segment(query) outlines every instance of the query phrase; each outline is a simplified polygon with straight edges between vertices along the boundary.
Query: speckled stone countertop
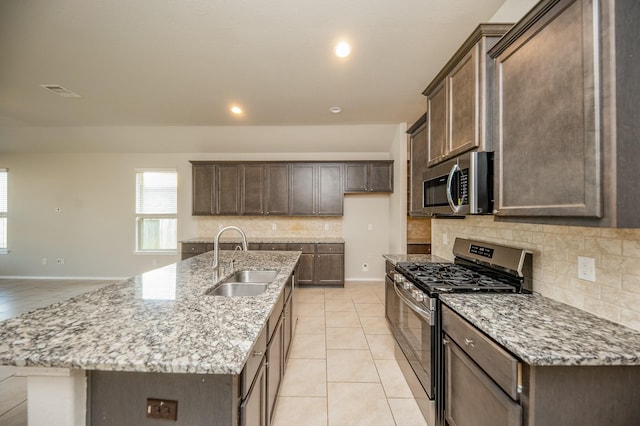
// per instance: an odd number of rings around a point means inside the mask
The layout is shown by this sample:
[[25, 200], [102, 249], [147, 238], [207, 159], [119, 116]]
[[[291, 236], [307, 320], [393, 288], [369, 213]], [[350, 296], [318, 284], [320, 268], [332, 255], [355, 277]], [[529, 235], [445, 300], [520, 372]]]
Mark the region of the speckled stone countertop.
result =
[[[345, 243], [344, 239], [340, 238], [324, 238], [302, 237], [252, 237], [249, 240], [250, 243], [311, 243]], [[215, 237], [211, 236], [212, 237], [197, 237], [181, 241], [181, 243], [213, 243]], [[241, 242], [241, 238], [236, 238], [230, 237], [226, 238], [222, 237], [219, 242], [226, 243], [237, 243]]]
[[33, 366], [96, 370], [214, 374], [240, 374], [257, 337], [258, 337], [300, 256], [300, 252], [273, 252], [253, 251], [243, 252], [221, 251], [220, 265], [229, 265], [232, 256], [236, 260], [235, 269], [278, 270], [276, 278], [262, 295], [252, 297], [228, 297], [204, 295], [218, 280], [212, 280], [211, 263], [211, 252], [188, 259], [14, 318], [0, 322], [0, 365]]
[[450, 261], [446, 259], [434, 255], [428, 254], [383, 254], [383, 257], [394, 265], [400, 262], [413, 262], [417, 263], [426, 262], [445, 262], [450, 263]]
[[640, 332], [598, 317], [587, 312], [536, 294], [530, 295], [484, 294], [444, 294], [439, 296], [443, 302], [501, 345], [528, 364], [541, 366], [604, 365], [640, 365]]

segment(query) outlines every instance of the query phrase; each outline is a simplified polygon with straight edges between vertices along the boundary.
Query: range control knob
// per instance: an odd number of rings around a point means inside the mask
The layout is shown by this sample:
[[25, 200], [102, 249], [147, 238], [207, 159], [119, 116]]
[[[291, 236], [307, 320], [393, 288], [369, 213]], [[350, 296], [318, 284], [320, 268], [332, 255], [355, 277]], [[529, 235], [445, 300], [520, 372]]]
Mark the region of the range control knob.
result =
[[413, 294], [413, 297], [416, 301], [421, 302], [425, 300], [425, 295], [422, 291], [418, 290], [414, 290], [412, 296]]
[[405, 280], [403, 283], [403, 288], [406, 290], [411, 290], [413, 286], [411, 283]]
[[398, 273], [394, 273], [393, 275], [395, 283], [402, 283], [406, 282], [406, 280], [402, 275]]

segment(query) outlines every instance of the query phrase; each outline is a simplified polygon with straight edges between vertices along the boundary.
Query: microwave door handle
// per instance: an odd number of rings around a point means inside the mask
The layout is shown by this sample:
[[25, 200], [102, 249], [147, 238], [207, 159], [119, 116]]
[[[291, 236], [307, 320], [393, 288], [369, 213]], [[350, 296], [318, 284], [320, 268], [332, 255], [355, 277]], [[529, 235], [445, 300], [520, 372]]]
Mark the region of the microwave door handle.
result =
[[446, 190], [447, 200], [451, 208], [454, 213], [459, 213], [460, 209], [460, 206], [456, 205], [452, 197], [451, 191], [452, 187], [453, 177], [456, 171], [460, 171], [459, 165], [456, 163], [451, 169], [448, 176]]

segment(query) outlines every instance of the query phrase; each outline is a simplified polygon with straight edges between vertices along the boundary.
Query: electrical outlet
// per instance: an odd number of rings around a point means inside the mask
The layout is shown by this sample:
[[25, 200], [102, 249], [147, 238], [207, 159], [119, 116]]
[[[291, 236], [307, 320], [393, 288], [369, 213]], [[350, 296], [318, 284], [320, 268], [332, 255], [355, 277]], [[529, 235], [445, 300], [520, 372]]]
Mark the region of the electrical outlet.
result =
[[164, 400], [147, 398], [147, 412], [146, 417], [148, 418], [170, 420], [177, 421], [177, 413], [178, 401], [172, 400]]
[[595, 261], [593, 258], [578, 256], [578, 278], [581, 279], [593, 282], [595, 282]]
[[65, 263], [65, 259], [63, 258], [58, 258], [57, 257], [56, 262], [59, 265], [63, 265]]
[[363, 263], [362, 266], [362, 271], [364, 272], [368, 272], [369, 270], [369, 265], [367, 263]]
[[47, 265], [48, 261], [47, 258], [42, 258], [42, 265]]
[[448, 243], [448, 237], [447, 233], [443, 233], [442, 236], [443, 244], [447, 245]]
[[277, 224], [273, 223], [271, 226], [271, 230], [274, 231], [278, 230], [277, 229]]
[[330, 227], [329, 229], [329, 224], [325, 224], [324, 226], [324, 230], [327, 231], [329, 231]]
[[368, 230], [371, 231], [373, 230], [373, 224], [368, 224], [367, 227]]
[[222, 224], [218, 224], [218, 230], [222, 230], [223, 229], [223, 225]]

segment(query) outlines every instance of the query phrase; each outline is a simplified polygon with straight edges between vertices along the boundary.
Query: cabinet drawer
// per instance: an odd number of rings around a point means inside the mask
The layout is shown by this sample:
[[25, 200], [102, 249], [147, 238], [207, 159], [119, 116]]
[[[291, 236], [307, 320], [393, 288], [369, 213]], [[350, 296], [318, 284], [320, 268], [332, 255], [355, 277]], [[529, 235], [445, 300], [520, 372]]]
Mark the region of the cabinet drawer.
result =
[[260, 250], [267, 250], [282, 251], [286, 251], [287, 249], [287, 243], [260, 243]]
[[267, 327], [264, 327], [251, 351], [247, 360], [242, 374], [241, 387], [242, 398], [246, 397], [246, 396], [249, 391], [266, 352], [267, 342]]
[[321, 244], [317, 244], [317, 253], [344, 253], [344, 244], [322, 243]]
[[[206, 243], [182, 243], [182, 253], [200, 254], [205, 252], [208, 251], [208, 244]], [[209, 248], [210, 251], [213, 248]]]
[[519, 360], [513, 356], [462, 318], [449, 308], [443, 305], [442, 314], [443, 329], [465, 352], [475, 362], [514, 400], [518, 400], [518, 378]]
[[288, 246], [288, 250], [291, 251], [302, 251], [303, 254], [314, 254], [315, 252], [315, 244], [313, 243], [289, 243]]
[[284, 306], [284, 292], [279, 298], [274, 307], [267, 324], [268, 334], [267, 332], [268, 339], [266, 340], [270, 341], [272, 337], [277, 325], [282, 313]]
[[238, 250], [242, 249], [242, 243], [219, 243], [219, 249], [222, 250]]

